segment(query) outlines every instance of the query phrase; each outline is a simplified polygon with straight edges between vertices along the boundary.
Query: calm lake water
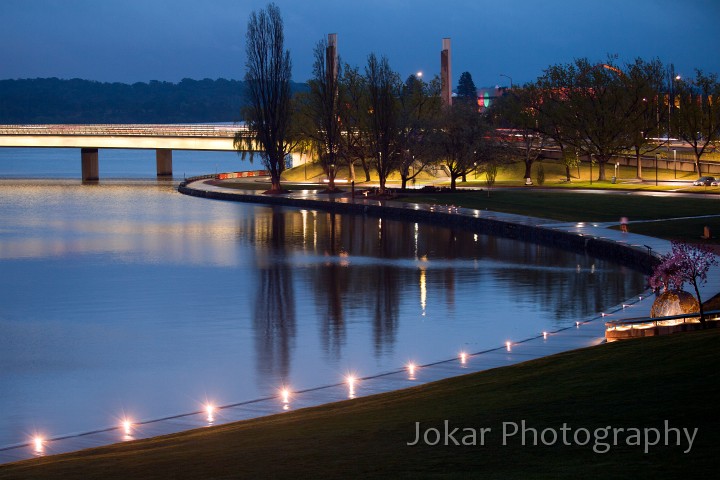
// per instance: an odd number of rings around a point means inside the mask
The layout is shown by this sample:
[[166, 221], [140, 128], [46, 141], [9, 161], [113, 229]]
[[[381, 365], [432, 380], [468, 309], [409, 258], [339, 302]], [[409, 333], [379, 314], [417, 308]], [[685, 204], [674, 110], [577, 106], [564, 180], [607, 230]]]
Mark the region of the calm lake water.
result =
[[[100, 151], [100, 184], [81, 186], [79, 150], [0, 150], [0, 447], [23, 442], [35, 431], [54, 436], [116, 425], [123, 413], [142, 420], [198, 410], [205, 399], [224, 404], [275, 394], [282, 383], [299, 389], [339, 382], [348, 371], [363, 376], [399, 368], [409, 360], [424, 363], [456, 356], [460, 350], [474, 352], [566, 325], [615, 305], [643, 290], [644, 277], [637, 272], [583, 255], [507, 240], [420, 224], [200, 199], [177, 194], [174, 183], [154, 181], [154, 151]], [[174, 152], [176, 175], [255, 169], [232, 153]]]

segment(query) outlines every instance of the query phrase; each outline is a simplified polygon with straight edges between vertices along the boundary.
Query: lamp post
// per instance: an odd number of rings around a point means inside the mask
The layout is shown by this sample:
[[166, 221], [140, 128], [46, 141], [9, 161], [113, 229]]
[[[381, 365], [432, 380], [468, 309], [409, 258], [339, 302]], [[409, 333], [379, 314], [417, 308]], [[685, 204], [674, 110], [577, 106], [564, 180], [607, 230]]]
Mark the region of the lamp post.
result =
[[499, 74], [499, 76], [508, 78], [510, 82], [510, 89], [514, 88], [513, 87], [513, 84], [512, 77], [511, 77], [508, 75], [503, 74]]
[[590, 185], [594, 184], [593, 183], [592, 174], [592, 154], [589, 154], [590, 164]]
[[658, 160], [659, 154], [656, 153], [655, 156], [655, 169], [656, 173], [655, 177], [655, 185], [658, 186]]
[[676, 156], [677, 150], [675, 149], [673, 149], [674, 165], [674, 177], [676, 180], [677, 176], [677, 160]]

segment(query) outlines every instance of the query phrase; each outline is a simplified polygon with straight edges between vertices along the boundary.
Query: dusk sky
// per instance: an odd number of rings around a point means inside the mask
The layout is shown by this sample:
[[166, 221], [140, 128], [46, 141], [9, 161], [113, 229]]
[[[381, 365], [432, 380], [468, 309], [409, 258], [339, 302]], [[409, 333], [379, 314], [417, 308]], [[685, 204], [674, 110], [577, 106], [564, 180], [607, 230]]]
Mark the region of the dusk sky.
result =
[[[419, 70], [428, 78], [438, 73], [442, 37], [452, 38], [453, 86], [463, 71], [470, 71], [477, 86], [509, 85], [508, 75], [516, 85], [533, 80], [550, 64], [569, 62], [580, 56], [603, 62], [609, 54], [618, 54], [621, 64], [639, 57], [673, 63], [680, 75], [693, 75], [695, 67], [720, 74], [720, 0], [359, 0], [276, 0], [285, 22], [286, 47], [291, 51], [294, 81], [305, 82], [311, 75], [313, 46], [328, 33], [338, 33], [338, 48], [343, 61], [363, 67], [370, 52], [387, 56], [391, 65], [403, 78]], [[244, 39], [249, 12], [266, 7], [266, 0], [0, 0], [0, 79], [49, 77], [74, 78], [127, 83], [156, 80], [177, 82], [184, 78], [244, 78]]]

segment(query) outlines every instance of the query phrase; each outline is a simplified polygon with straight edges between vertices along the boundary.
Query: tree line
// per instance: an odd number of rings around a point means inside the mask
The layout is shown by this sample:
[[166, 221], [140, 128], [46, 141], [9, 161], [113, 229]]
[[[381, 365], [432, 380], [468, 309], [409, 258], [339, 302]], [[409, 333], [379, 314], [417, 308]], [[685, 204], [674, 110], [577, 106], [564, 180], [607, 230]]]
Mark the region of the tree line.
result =
[[468, 72], [462, 73], [455, 98], [450, 101], [441, 101], [438, 77], [427, 82], [413, 74], [403, 81], [390, 66], [387, 58], [370, 54], [363, 69], [342, 63], [326, 40], [320, 40], [315, 48], [313, 76], [305, 92], [288, 96], [291, 64], [289, 52], [284, 49], [282, 18], [276, 5], [272, 4], [250, 17], [246, 39], [247, 57], [245, 82], [252, 100], [241, 112], [251, 131], [237, 135], [236, 144], [240, 150], [260, 144], [259, 154], [272, 176], [272, 191], [282, 191], [279, 180], [288, 155], [294, 151], [309, 152], [320, 163], [329, 181], [329, 190], [335, 189], [334, 179], [338, 166], [348, 166], [352, 180], [356, 179], [355, 167], [361, 167], [367, 182], [372, 170], [377, 174], [382, 192], [391, 173], [399, 173], [403, 188], [422, 171], [440, 166], [449, 174], [452, 189], [470, 173], [484, 175], [489, 187], [493, 184], [498, 167], [504, 163], [522, 161], [525, 165], [524, 177], [529, 180], [532, 166], [548, 148], [559, 150], [566, 167], [566, 179], [582, 157], [598, 165], [598, 180], [605, 180], [605, 167], [613, 157], [633, 152], [637, 157], [637, 177], [642, 177], [642, 156], [657, 151], [677, 139], [687, 142], [694, 152], [697, 172], [702, 155], [717, 147], [720, 140], [720, 85], [716, 74], [706, 74], [698, 70], [694, 78], [681, 78], [658, 60], [639, 60], [619, 66], [613, 56], [598, 64], [584, 58], [548, 67], [536, 81], [509, 89], [487, 109], [479, 107], [476, 89]]
[[637, 161], [637, 178], [642, 178], [642, 156], [649, 154], [665, 155], [671, 142], [682, 141], [689, 145], [693, 153], [696, 171], [700, 173], [700, 161], [703, 155], [718, 147], [720, 142], [720, 83], [716, 74], [707, 74], [697, 69], [693, 77], [684, 78], [676, 74], [672, 65], [666, 66], [658, 59], [647, 61], [639, 58], [631, 63], [620, 65], [613, 56], [604, 62], [594, 63], [583, 57], [569, 63], [552, 65], [535, 81], [518, 88], [510, 89], [496, 104], [491, 114], [496, 125], [513, 130], [525, 167], [525, 176], [529, 178], [530, 167], [548, 145], [558, 148], [565, 163], [567, 180], [570, 181], [570, 168], [578, 163], [582, 155], [598, 165], [598, 180], [605, 180], [605, 167], [613, 157], [633, 153]]
[[[187, 123], [235, 122], [240, 120], [240, 110], [245, 105], [244, 82], [236, 80], [218, 79], [206, 79], [200, 80], [184, 79], [178, 83], [155, 81], [130, 84], [101, 82], [77, 79], [39, 78], [0, 80], [0, 124], [52, 124]], [[291, 82], [290, 87], [293, 92], [305, 89], [305, 84]]]

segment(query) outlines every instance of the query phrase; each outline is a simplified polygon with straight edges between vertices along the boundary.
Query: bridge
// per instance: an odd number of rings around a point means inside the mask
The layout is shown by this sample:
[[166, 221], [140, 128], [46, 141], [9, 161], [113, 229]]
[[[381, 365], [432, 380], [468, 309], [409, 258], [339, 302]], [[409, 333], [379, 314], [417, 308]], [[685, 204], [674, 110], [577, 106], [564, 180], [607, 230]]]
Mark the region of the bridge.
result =
[[234, 151], [233, 140], [236, 133], [248, 130], [243, 126], [234, 125], [192, 124], [110, 124], [103, 125], [0, 125], [0, 147], [67, 148], [81, 148], [81, 168], [83, 181], [99, 180], [98, 149], [104, 148], [125, 149], [156, 149], [157, 176], [172, 176], [172, 150], [183, 150]]

